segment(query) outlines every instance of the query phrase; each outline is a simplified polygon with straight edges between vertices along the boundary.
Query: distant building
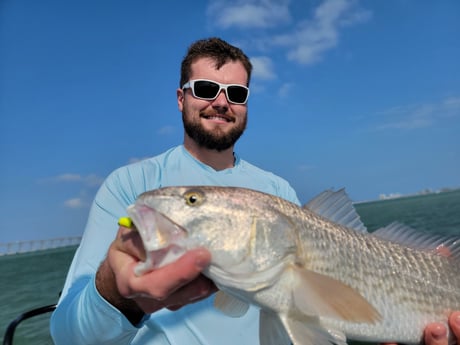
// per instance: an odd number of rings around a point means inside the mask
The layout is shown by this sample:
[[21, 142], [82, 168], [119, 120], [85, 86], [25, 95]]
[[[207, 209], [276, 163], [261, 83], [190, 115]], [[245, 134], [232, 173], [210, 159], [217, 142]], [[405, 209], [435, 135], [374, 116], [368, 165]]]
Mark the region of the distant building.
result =
[[393, 199], [403, 197], [404, 195], [400, 193], [391, 193], [389, 194], [381, 194], [379, 195], [379, 199], [382, 200]]

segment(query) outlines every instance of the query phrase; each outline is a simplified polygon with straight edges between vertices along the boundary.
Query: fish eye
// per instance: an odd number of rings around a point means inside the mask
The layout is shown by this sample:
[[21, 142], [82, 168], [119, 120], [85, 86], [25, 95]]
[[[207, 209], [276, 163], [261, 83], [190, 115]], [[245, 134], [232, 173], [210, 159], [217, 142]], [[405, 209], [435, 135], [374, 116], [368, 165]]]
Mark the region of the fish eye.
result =
[[192, 206], [196, 206], [200, 205], [203, 201], [204, 200], [204, 196], [201, 192], [197, 191], [189, 191], [184, 194], [185, 202], [186, 200], [187, 205]]

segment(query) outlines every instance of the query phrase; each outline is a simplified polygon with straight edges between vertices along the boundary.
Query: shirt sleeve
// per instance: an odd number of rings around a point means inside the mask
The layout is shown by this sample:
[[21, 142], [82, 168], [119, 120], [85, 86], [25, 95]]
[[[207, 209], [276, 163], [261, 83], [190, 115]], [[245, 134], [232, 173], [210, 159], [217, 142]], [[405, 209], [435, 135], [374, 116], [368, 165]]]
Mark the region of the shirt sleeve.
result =
[[[119, 217], [126, 215], [126, 207], [135, 201], [139, 194], [149, 188], [154, 188], [153, 184], [149, 186], [145, 185], [146, 178], [143, 169], [130, 169], [117, 170], [109, 176], [98, 191], [94, 200], [82, 240], [72, 262], [58, 305], [51, 318], [50, 327], [51, 334], [55, 344], [63, 344], [67, 345], [78, 344], [128, 344], [139, 330], [129, 322], [122, 313], [111, 305], [100, 296], [95, 286], [95, 274], [100, 264], [104, 259], [111, 243], [115, 237], [118, 229], [117, 221]], [[153, 174], [149, 174], [151, 179]]]
[[295, 191], [287, 181], [283, 180], [280, 186], [280, 197], [281, 197], [287, 200], [300, 206], [301, 204]]
[[53, 340], [55, 344], [75, 345], [80, 344], [129, 344], [137, 334], [138, 328], [132, 325], [121, 313], [102, 298], [99, 294], [95, 286], [95, 282], [94, 277], [87, 282], [81, 282], [74, 285], [74, 288], [78, 288], [78, 285], [82, 285], [77, 293], [69, 293], [60, 303], [58, 307], [51, 317], [51, 332]]

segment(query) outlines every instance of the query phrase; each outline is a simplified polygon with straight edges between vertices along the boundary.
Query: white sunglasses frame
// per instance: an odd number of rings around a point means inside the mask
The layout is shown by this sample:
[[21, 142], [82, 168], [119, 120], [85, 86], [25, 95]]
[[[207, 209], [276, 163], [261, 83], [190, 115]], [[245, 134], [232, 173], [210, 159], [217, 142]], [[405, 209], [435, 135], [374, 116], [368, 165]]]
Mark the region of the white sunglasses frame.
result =
[[[244, 85], [238, 84], [223, 84], [213, 80], [205, 79], [192, 79], [187, 82], [183, 85], [181, 89], [183, 90], [188, 88], [191, 89], [193, 97], [203, 100], [212, 101], [216, 99], [219, 95], [222, 90], [225, 90], [225, 95], [228, 102], [233, 104], [242, 105], [246, 104], [248, 100], [250, 91], [248, 87]], [[219, 89], [215, 97], [211, 98], [200, 97], [195, 94], [194, 84], [199, 81], [203, 81], [213, 83], [218, 85]], [[228, 96], [227, 89], [227, 88], [233, 86], [235, 86], [242, 87], [247, 90], [247, 95], [244, 102], [243, 103], [231, 101]]]

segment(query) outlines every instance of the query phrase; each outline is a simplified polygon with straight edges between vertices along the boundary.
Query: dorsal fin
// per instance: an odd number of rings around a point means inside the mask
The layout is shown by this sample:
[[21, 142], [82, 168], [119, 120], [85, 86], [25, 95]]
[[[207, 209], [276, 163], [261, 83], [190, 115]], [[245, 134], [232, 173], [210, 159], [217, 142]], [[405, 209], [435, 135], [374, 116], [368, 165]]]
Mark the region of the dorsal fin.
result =
[[332, 190], [326, 190], [314, 198], [302, 207], [311, 211], [328, 219], [329, 220], [360, 232], [367, 232], [366, 228], [362, 222], [352, 203], [352, 202], [346, 193], [344, 188], [343, 188], [335, 192]]
[[397, 222], [393, 222], [387, 226], [379, 229], [372, 233], [372, 235], [386, 240], [404, 245], [408, 247], [420, 250], [429, 250], [435, 253], [453, 258], [460, 261], [460, 238], [449, 236], [451, 237], [435, 234], [425, 233], [414, 229], [406, 225]]

